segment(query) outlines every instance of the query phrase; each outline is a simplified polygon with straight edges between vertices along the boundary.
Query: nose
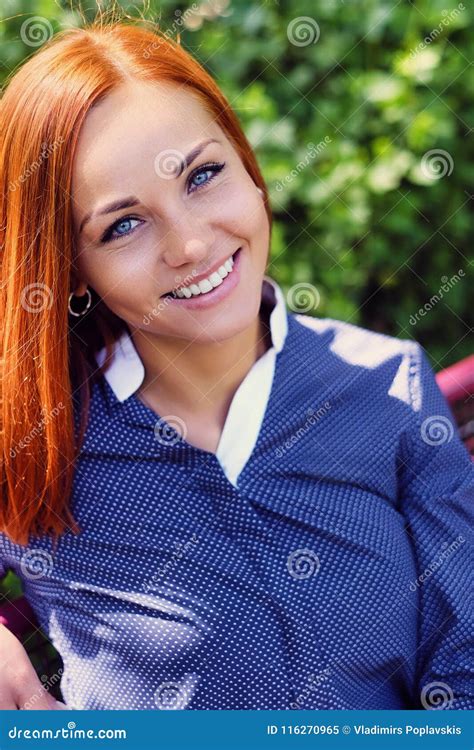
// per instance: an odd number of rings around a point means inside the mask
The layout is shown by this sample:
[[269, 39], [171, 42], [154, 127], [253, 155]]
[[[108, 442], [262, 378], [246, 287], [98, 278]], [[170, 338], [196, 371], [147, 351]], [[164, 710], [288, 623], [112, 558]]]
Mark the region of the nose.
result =
[[214, 237], [214, 233], [211, 229], [194, 220], [190, 223], [189, 219], [185, 222], [180, 222], [180, 225], [170, 229], [165, 240], [165, 248], [162, 254], [163, 261], [170, 267], [175, 268], [188, 264], [195, 264], [211, 255]]

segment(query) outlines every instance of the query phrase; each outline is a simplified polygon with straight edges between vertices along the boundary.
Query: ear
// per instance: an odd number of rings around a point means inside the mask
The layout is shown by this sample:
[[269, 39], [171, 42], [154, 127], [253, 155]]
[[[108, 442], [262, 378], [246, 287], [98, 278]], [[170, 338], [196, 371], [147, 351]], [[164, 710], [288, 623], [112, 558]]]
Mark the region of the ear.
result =
[[87, 288], [88, 286], [86, 282], [77, 282], [73, 277], [71, 290], [77, 297], [82, 296], [86, 294]]

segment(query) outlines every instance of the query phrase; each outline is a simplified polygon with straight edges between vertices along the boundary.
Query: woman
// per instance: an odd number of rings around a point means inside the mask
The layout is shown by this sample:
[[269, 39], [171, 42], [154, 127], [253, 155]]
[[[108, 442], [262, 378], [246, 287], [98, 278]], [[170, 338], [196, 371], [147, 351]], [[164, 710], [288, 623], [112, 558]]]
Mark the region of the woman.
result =
[[[234, 113], [211, 77], [177, 44], [139, 25], [116, 23], [59, 33], [12, 77], [1, 102], [3, 379], [3, 453], [0, 551], [3, 567], [19, 574], [27, 597], [64, 662], [61, 690], [67, 706], [83, 709], [402, 709], [439, 707], [474, 708], [474, 691], [467, 642], [472, 635], [472, 614], [466, 605], [474, 471], [421, 346], [337, 321], [287, 313], [280, 287], [265, 273], [269, 260], [271, 217], [266, 188], [256, 161]], [[37, 685], [20, 645], [3, 628], [1, 708], [24, 707]], [[430, 576], [423, 573], [448, 546], [451, 552]], [[444, 440], [433, 438], [432, 426], [444, 428]], [[45, 695], [43, 708], [55, 707]]]

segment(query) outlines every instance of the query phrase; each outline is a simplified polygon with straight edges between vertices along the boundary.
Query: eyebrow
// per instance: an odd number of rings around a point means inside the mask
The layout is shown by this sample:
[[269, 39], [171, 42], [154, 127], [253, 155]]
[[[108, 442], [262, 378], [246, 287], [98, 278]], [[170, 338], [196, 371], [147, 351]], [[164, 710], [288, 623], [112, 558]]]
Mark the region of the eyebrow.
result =
[[[84, 227], [92, 218], [116, 212], [125, 208], [129, 208], [139, 204], [141, 202], [134, 196], [129, 196], [110, 203], [99, 209], [86, 214], [81, 223], [79, 229], [79, 235]], [[189, 153], [174, 169], [174, 175], [177, 179], [189, 165], [190, 166], [193, 162], [211, 142], [220, 143], [220, 141], [214, 138], [209, 138], [196, 146]]]

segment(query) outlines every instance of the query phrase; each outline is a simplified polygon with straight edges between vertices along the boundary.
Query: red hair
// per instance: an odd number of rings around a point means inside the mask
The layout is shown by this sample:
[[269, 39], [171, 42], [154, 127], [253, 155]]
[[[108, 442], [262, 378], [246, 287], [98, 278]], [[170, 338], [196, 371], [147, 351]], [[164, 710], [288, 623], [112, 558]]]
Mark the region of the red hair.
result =
[[[31, 535], [50, 534], [56, 538], [67, 530], [80, 531], [70, 508], [74, 469], [87, 426], [92, 382], [101, 377], [109, 363], [114, 342], [126, 328], [126, 323], [109, 310], [92, 288], [92, 307], [82, 319], [68, 316], [68, 296], [74, 288], [74, 256], [70, 194], [73, 162], [80, 129], [91, 107], [126, 80], [165, 81], [188, 87], [195, 93], [236, 149], [247, 172], [263, 193], [271, 230], [272, 220], [266, 187], [253, 152], [230, 105], [210, 75], [189, 53], [150, 22], [95, 21], [81, 29], [75, 28], [57, 33], [12, 76], [0, 101], [0, 309], [1, 313], [0, 478], [0, 530], [17, 543], [27, 544]], [[105, 345], [108, 355], [101, 369], [97, 366], [94, 354]], [[75, 433], [74, 400], [80, 405], [80, 431]]]

